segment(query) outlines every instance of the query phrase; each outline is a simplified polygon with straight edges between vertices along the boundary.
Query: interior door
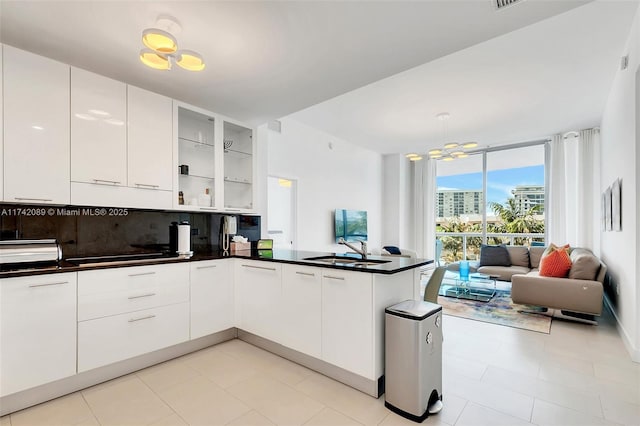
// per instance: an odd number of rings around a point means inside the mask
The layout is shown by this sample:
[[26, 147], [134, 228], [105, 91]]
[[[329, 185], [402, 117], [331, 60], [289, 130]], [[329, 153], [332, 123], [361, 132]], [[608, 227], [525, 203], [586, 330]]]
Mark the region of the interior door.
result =
[[274, 248], [296, 250], [296, 202], [297, 180], [275, 176], [268, 176], [268, 211], [267, 222], [269, 238], [273, 239], [274, 243]]

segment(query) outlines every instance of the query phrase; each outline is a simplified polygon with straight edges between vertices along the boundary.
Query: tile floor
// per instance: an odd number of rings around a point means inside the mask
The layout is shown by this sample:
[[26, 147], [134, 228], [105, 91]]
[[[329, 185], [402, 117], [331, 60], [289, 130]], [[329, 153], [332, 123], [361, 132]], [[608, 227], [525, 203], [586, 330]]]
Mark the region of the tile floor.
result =
[[[415, 425], [384, 408], [384, 398], [375, 399], [305, 368], [238, 340], [233, 340], [87, 389], [1, 418], [0, 426], [67, 425], [318, 425]], [[554, 320], [550, 335], [542, 334], [447, 316], [444, 317], [443, 412], [427, 419], [423, 424], [440, 425], [640, 425], [640, 364], [632, 363], [616, 331], [611, 314], [601, 317], [599, 327]]]

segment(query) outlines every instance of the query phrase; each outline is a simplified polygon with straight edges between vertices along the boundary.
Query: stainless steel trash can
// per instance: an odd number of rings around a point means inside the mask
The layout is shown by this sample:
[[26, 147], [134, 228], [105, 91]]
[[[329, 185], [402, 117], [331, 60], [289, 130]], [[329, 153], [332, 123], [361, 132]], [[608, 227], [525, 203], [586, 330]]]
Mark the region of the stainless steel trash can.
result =
[[436, 304], [422, 301], [407, 300], [385, 309], [385, 406], [399, 415], [420, 423], [430, 415], [438, 412], [442, 407], [442, 307]]

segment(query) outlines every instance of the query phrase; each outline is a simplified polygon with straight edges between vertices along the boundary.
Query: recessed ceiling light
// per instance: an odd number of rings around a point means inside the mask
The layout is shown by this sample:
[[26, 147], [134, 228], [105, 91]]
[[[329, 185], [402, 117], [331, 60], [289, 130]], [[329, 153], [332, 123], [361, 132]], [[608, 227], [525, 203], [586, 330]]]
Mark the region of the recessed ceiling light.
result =
[[428, 152], [431, 156], [439, 154], [443, 153], [441, 149], [433, 149]]
[[463, 148], [467, 149], [474, 148], [478, 146], [478, 143], [476, 142], [468, 142], [466, 143], [462, 144]]
[[422, 159], [422, 157], [418, 155], [419, 156], [415, 156], [408, 159], [411, 161], [418, 161]]
[[407, 159], [408, 158], [416, 157], [419, 155], [415, 153], [409, 153], [405, 155]]
[[457, 143], [448, 143], [444, 145], [444, 148], [448, 150], [451, 149], [457, 148], [460, 145]]

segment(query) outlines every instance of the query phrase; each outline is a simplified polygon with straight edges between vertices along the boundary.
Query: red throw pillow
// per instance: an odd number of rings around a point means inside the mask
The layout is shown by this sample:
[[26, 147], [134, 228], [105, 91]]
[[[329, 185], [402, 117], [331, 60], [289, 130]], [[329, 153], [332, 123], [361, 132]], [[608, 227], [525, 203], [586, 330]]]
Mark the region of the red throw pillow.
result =
[[543, 257], [540, 262], [540, 270], [539, 275], [542, 276], [563, 278], [567, 277], [572, 265], [570, 257], [565, 248], [561, 247], [551, 251], [549, 254]]

